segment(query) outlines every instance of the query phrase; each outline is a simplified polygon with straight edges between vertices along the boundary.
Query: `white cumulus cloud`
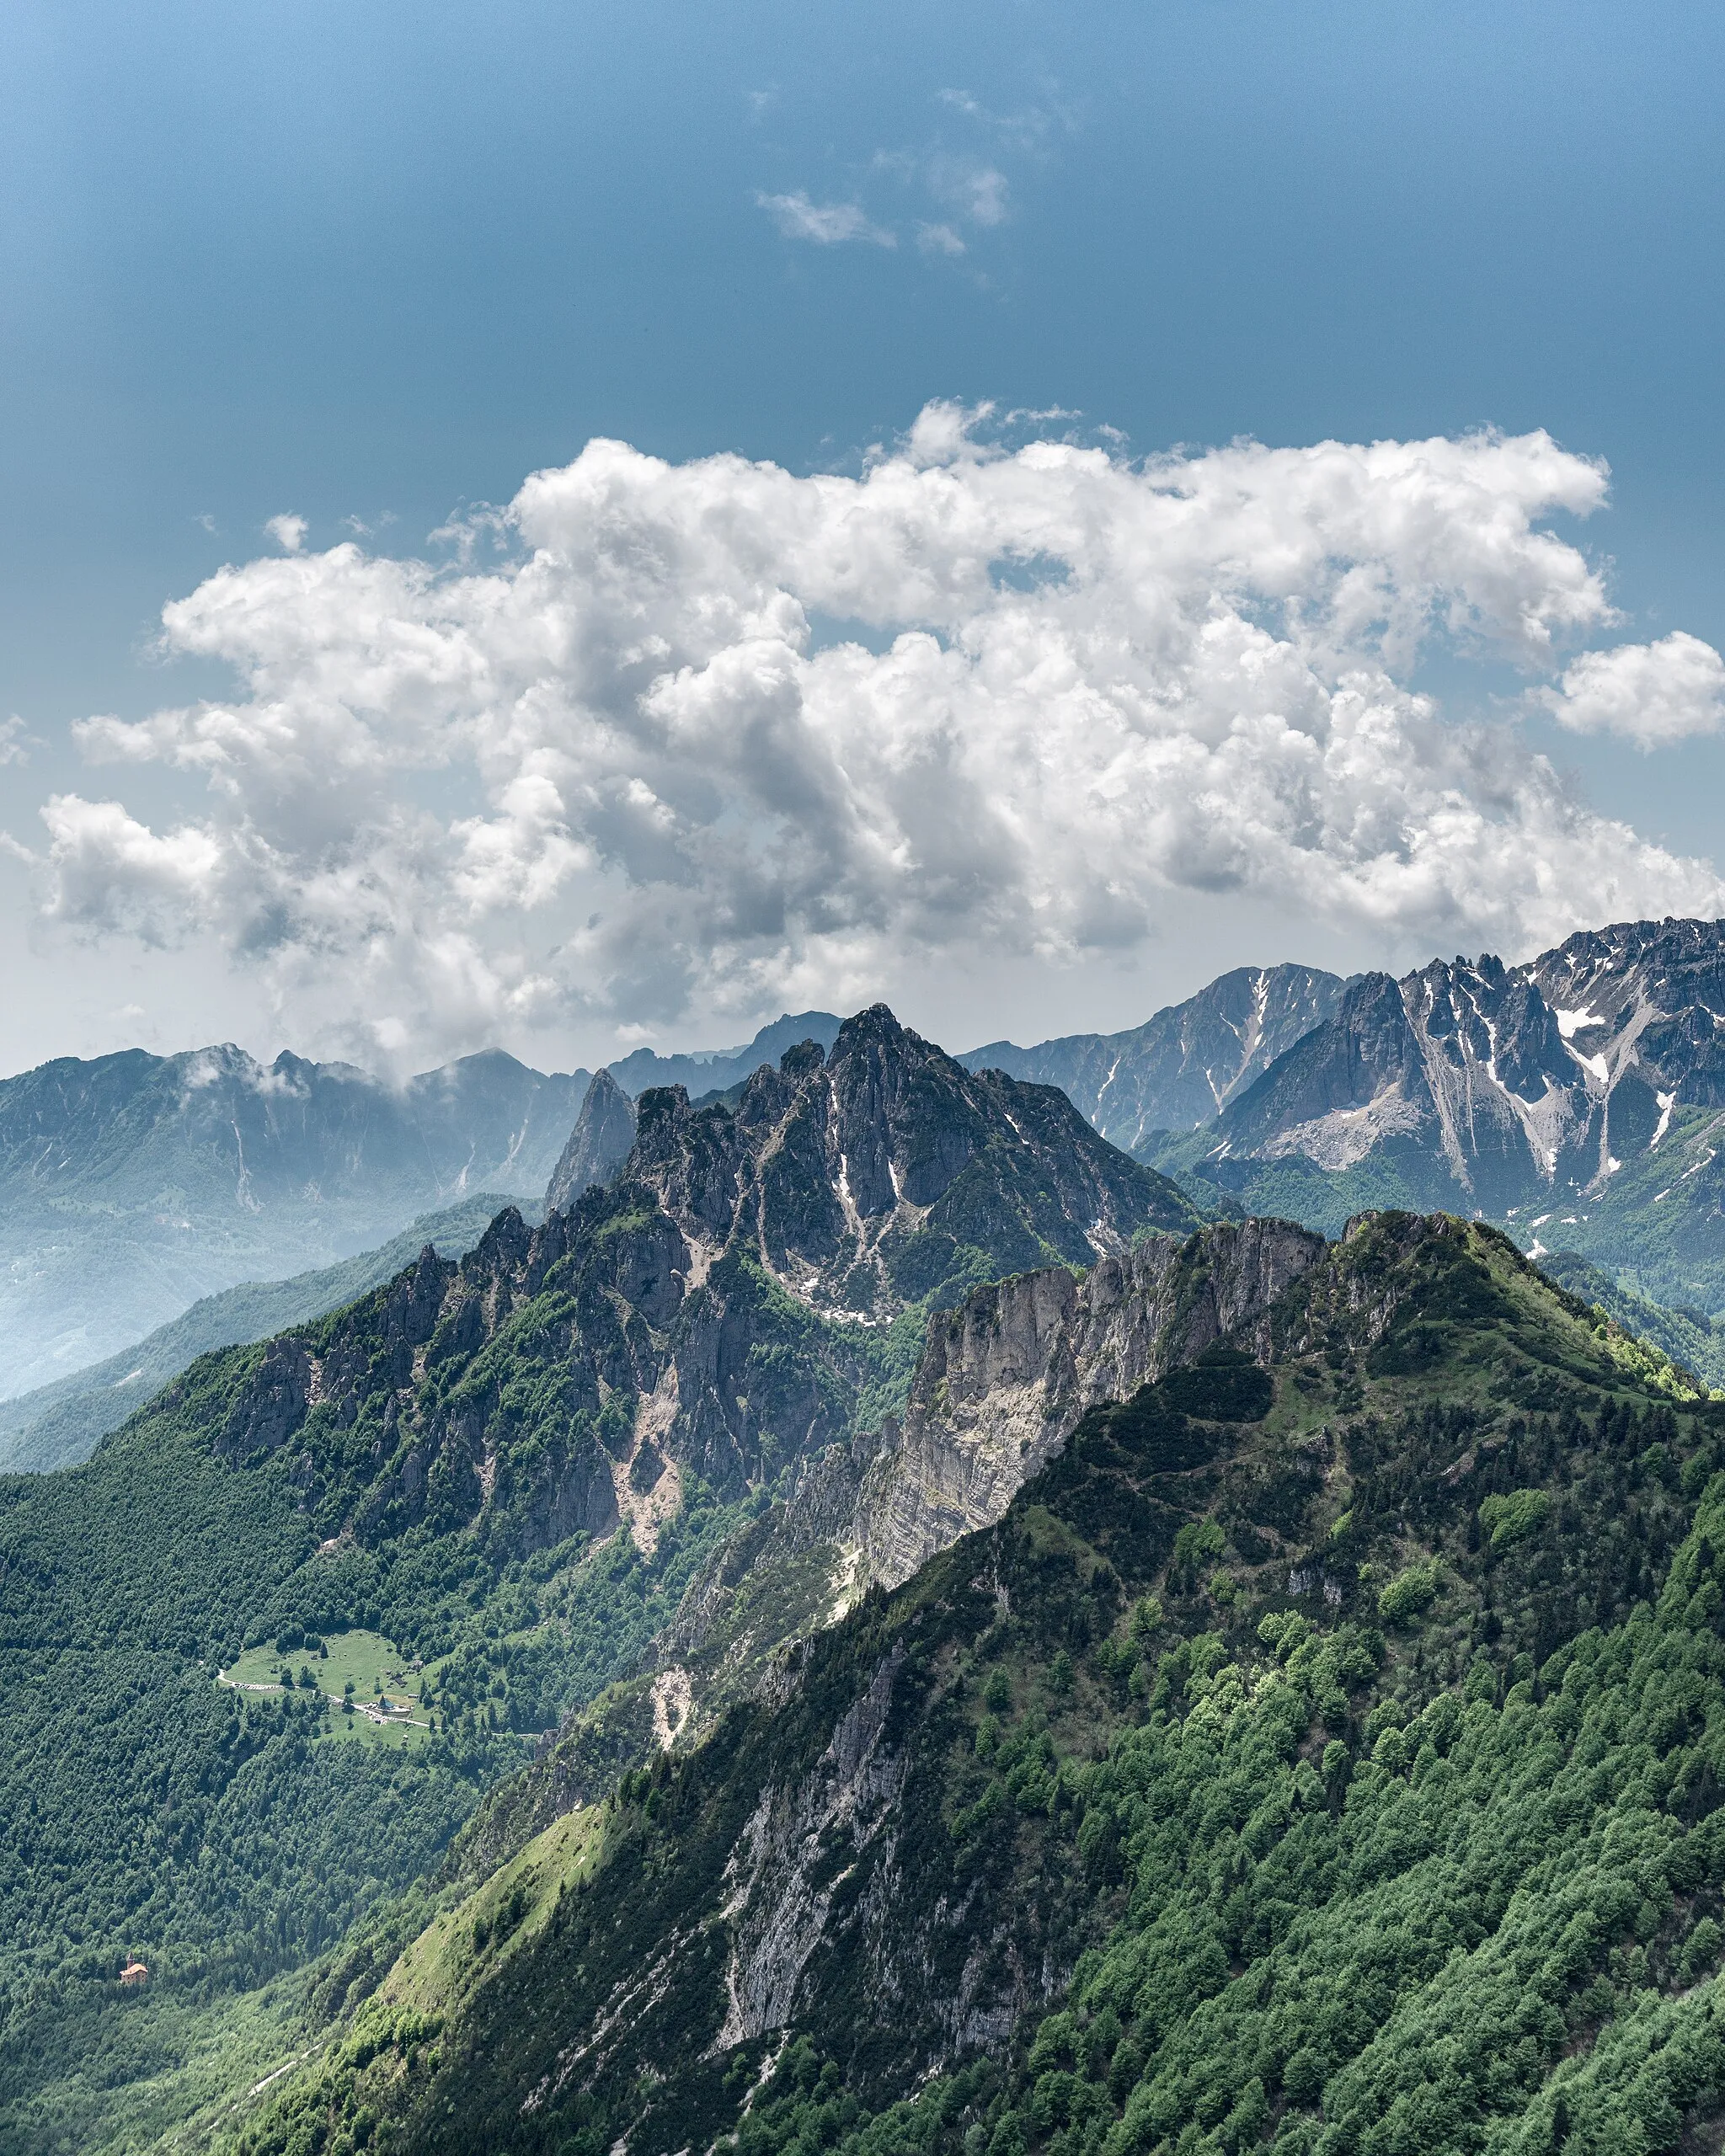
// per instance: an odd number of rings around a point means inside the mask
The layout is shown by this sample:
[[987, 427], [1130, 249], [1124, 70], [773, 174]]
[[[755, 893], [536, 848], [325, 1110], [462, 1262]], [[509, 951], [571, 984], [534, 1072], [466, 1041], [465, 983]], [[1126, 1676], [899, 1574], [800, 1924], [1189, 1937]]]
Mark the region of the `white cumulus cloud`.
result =
[[267, 520], [264, 528], [267, 533], [284, 552], [291, 554], [300, 552], [309, 529], [307, 519], [296, 514], [283, 513]]
[[994, 227], [1004, 221], [1009, 211], [1009, 186], [1006, 175], [995, 167], [953, 163], [944, 160], [937, 162], [935, 175], [937, 189], [961, 215], [982, 227]]
[[1557, 687], [1538, 691], [1539, 701], [1566, 727], [1578, 732], [1617, 734], [1648, 750], [1687, 737], [1717, 733], [1725, 718], [1725, 661], [1712, 646], [1680, 630], [1651, 643], [1631, 644], [1584, 654], [1566, 670]]
[[983, 412], [938, 404], [858, 476], [804, 475], [725, 455], [674, 465], [608, 440], [526, 481], [502, 520], [514, 552], [485, 570], [371, 554], [353, 542], [225, 568], [164, 612], [166, 649], [230, 665], [234, 696], [80, 728], [84, 753], [119, 773], [145, 762], [179, 775], [181, 808], [151, 823], [115, 798], [50, 801], [44, 906], [76, 933], [213, 937], [265, 979], [297, 1035], [407, 1053], [444, 1051], [574, 1011], [665, 1025], [692, 1001], [747, 1015], [874, 991], [906, 953], [966, 963], [1134, 949], [1178, 894], [1236, 894], [1373, 935], [1519, 951], [1613, 916], [1725, 910], [1719, 879], [1580, 803], [1512, 727], [1461, 727], [1408, 683], [1434, 643], [1555, 674], [1561, 649], [1614, 618], [1599, 572], [1549, 521], [1603, 503], [1605, 472], [1540, 435], [1274, 449], [1250, 443], [1135, 465], [1111, 451], [1042, 440], [1007, 454], [982, 440]]
[[967, 252], [965, 242], [949, 223], [923, 223], [917, 225], [917, 244], [925, 253], [953, 257], [962, 256]]

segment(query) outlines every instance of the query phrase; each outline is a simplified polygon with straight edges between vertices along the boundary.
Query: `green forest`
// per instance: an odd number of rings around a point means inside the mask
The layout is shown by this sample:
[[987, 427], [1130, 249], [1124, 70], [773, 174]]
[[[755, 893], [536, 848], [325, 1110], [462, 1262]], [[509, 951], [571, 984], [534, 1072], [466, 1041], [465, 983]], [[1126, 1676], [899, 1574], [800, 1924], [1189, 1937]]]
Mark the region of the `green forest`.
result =
[[[530, 1757], [534, 1737], [628, 1664], [675, 1604], [700, 1553], [734, 1516], [693, 1490], [686, 1512], [647, 1561], [623, 1539], [588, 1559], [585, 1535], [521, 1557], [422, 1532], [389, 1545], [321, 1554], [281, 1459], [235, 1470], [210, 1446], [254, 1374], [262, 1351], [246, 1348], [206, 1358], [80, 1469], [0, 1480], [0, 2145], [20, 2150], [99, 2147], [125, 2087], [174, 2056], [195, 2017], [314, 1963], [382, 1899], [433, 1872], [484, 1790]], [[435, 1735], [408, 1751], [333, 1742], [340, 1714], [318, 1689], [248, 1694], [216, 1681], [247, 1645], [280, 1642], [296, 1667], [306, 1636], [371, 1625], [437, 1662]], [[118, 1973], [133, 1952], [147, 1956], [152, 1997], [123, 1996]]]
[[[1218, 1341], [1129, 1398], [1095, 1408], [1002, 1518], [809, 1639], [784, 1638], [690, 1739], [664, 1748], [643, 1673], [689, 1588], [748, 1567], [786, 1490], [683, 1477], [682, 1506], [647, 1553], [628, 1532], [535, 1537], [531, 1464], [569, 1337], [604, 1337], [566, 1268], [493, 1326], [422, 1357], [426, 1422], [484, 1392], [521, 1437], [477, 1523], [449, 1531], [434, 1507], [376, 1502], [383, 1426], [364, 1369], [388, 1369], [411, 1276], [302, 1334], [324, 1371], [346, 1354], [356, 1390], [314, 1410], [292, 1442], [260, 1445], [280, 1348], [208, 1356], [77, 1470], [0, 1481], [0, 2144], [24, 2156], [174, 2148], [230, 2156], [720, 2151], [1056, 2156], [1226, 2151], [1678, 2150], [1725, 2102], [1714, 1988], [1725, 1945], [1725, 1401], [1485, 1227], [1390, 1214], [1364, 1222], [1290, 1284], [1250, 1337]], [[817, 1323], [737, 1274], [766, 1387], [836, 1385]], [[395, 1690], [423, 1724], [400, 1743], [342, 1742], [347, 1702]], [[829, 1561], [806, 1547], [748, 1574], [752, 1608], [806, 1608], [770, 1569]], [[1199, 1292], [1211, 1247], [1202, 1232], [1182, 1246], [1183, 1294]], [[369, 1539], [331, 1529], [371, 1507]], [[896, 1385], [889, 1341], [868, 1382]]]
[[224, 2143], [241, 2156], [405, 2150], [812, 2152], [1123, 2156], [1129, 2151], [1676, 2150], [1725, 2099], [1725, 2037], [1715, 1996], [1725, 1881], [1725, 1411], [1541, 1277], [1490, 1230], [1370, 1223], [1283, 1299], [1268, 1366], [1224, 1348], [1085, 1423], [1005, 1518], [791, 1655], [784, 1684], [730, 1712], [701, 1746], [628, 1774], [577, 1843], [553, 1827], [505, 1849], [489, 1886], [450, 1908], [367, 1996], [349, 1995], [321, 2053]]

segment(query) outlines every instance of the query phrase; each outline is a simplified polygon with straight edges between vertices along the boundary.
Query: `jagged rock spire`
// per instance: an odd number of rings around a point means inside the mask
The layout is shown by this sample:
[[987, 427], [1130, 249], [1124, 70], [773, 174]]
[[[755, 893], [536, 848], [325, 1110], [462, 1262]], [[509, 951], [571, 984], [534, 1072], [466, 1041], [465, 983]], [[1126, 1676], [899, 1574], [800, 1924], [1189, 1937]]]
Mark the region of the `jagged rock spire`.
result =
[[608, 1184], [627, 1158], [635, 1141], [637, 1117], [634, 1106], [606, 1067], [601, 1069], [593, 1078], [569, 1139], [547, 1187], [544, 1203], [547, 1211], [568, 1209], [590, 1187]]

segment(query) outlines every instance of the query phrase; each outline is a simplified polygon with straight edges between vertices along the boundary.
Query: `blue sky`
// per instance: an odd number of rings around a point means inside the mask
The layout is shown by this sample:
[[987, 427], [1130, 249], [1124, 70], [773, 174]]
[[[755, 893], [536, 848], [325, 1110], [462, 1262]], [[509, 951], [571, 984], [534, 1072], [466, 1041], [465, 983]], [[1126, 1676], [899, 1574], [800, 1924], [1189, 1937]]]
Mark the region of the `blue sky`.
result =
[[[425, 554], [432, 530], [606, 435], [675, 461], [732, 449], [789, 470], [855, 472], [936, 398], [1071, 416], [1039, 423], [1137, 455], [1249, 435], [1274, 446], [1539, 428], [1612, 467], [1610, 507], [1564, 533], [1608, 574], [1621, 624], [1584, 638], [1722, 642], [1720, 16], [1700, 7], [1247, 5], [591, 8], [565, 5], [41, 5], [19, 0], [0, 27], [0, 436], [4, 453], [0, 696], [29, 756], [0, 767], [0, 823], [40, 852], [40, 803], [53, 789], [104, 794], [70, 742], [71, 722], [101, 712], [131, 720], [227, 684], [212, 660], [148, 657], [159, 611], [220, 566], [270, 552], [267, 519], [303, 516], [304, 546]], [[1156, 932], [1055, 964], [1008, 938], [954, 990], [948, 961], [907, 928], [865, 963], [925, 1029], [969, 1037], [1125, 1022], [1247, 957], [1407, 962], [1419, 923], [1302, 918], [1272, 891], [1209, 902], [1201, 886], [1172, 896]], [[0, 1062], [235, 1032], [259, 1049], [314, 1021], [206, 922], [190, 940], [41, 926], [40, 878], [15, 859], [0, 871], [13, 1009], [0, 1026]], [[1712, 733], [1646, 754], [1628, 739], [1569, 732], [1535, 713], [1521, 725], [1595, 805], [1680, 853], [1712, 857], [1724, 750]], [[542, 1061], [601, 1054], [633, 1021], [617, 994], [493, 1026]], [[1503, 672], [1431, 650], [1408, 677], [1464, 718], [1514, 689]], [[145, 823], [197, 813], [182, 772], [139, 764], [117, 791]], [[737, 988], [720, 1007], [648, 997], [640, 1022], [663, 1039], [750, 1016]]]

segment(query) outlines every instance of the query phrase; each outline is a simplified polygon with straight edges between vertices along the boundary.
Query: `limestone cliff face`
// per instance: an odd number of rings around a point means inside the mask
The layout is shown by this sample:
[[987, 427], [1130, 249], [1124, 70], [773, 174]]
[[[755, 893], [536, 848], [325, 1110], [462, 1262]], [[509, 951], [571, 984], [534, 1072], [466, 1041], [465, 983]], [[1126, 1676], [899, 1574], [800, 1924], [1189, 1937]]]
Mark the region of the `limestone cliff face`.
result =
[[975, 1291], [961, 1308], [936, 1323], [915, 1380], [902, 1429], [865, 1467], [849, 1534], [859, 1582], [897, 1585], [942, 1547], [1001, 1516], [1019, 1487], [1055, 1454], [1087, 1409], [1103, 1401], [1123, 1399], [1221, 1339], [1268, 1348], [1268, 1334], [1253, 1340], [1279, 1295], [1325, 1255], [1324, 1239], [1284, 1222], [1258, 1220], [1214, 1226], [1185, 1243], [1161, 1237], [1130, 1254], [1102, 1260], [1081, 1280], [1060, 1268], [1021, 1276]]
[[881, 1868], [890, 1870], [897, 1812], [908, 1762], [885, 1738], [894, 1683], [905, 1655], [901, 1646], [884, 1657], [862, 1693], [840, 1720], [819, 1759], [788, 1785], [769, 1782], [730, 1858], [726, 1879], [728, 1905], [734, 1913], [725, 1983], [728, 2014], [711, 2050], [715, 2054], [786, 2025], [793, 2018], [805, 1967], [827, 1935], [836, 1890], [847, 1876], [831, 1862], [835, 1846], [845, 1845], [851, 1867], [884, 1835], [885, 1846], [876, 1854]]
[[[1132, 1394], [1221, 1342], [1266, 1363], [1304, 1327], [1338, 1321], [1370, 1340], [1388, 1317], [1370, 1298], [1394, 1294], [1370, 1271], [1342, 1262], [1348, 1249], [1284, 1221], [1215, 1224], [1187, 1238], [1158, 1237], [1078, 1277], [1068, 1267], [1047, 1267], [975, 1289], [960, 1307], [936, 1319], [914, 1378], [905, 1417], [807, 1457], [793, 1497], [742, 1529], [695, 1581], [656, 1648], [660, 1662], [691, 1678], [697, 1728], [726, 1702], [772, 1679], [772, 1652], [786, 1638], [818, 1632], [874, 1586], [895, 1587], [964, 1535], [1000, 1520], [1021, 1487], [1058, 1454], [1087, 1410]], [[1441, 1232], [1443, 1225], [1407, 1218], [1408, 1236]]]

